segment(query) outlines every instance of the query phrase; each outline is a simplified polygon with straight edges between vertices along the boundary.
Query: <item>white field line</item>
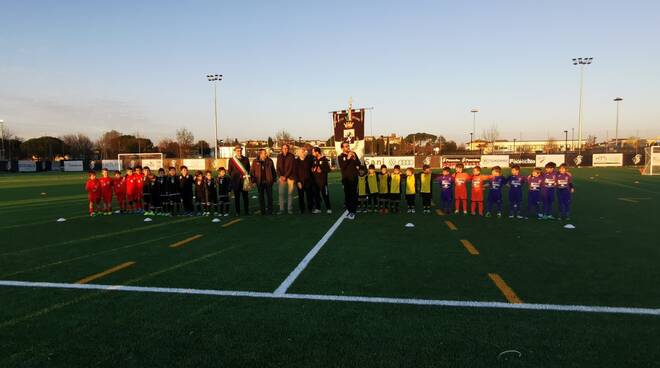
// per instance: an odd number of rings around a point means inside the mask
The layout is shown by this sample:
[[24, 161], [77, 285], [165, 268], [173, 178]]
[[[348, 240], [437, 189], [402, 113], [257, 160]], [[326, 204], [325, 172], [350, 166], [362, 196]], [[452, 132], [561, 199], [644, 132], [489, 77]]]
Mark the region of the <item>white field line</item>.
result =
[[329, 239], [337, 229], [346, 217], [348, 212], [346, 210], [336, 221], [325, 234], [308, 253], [303, 259], [274, 292], [275, 295], [284, 295], [291, 285], [307, 266]]
[[84, 284], [39, 282], [0, 280], [0, 286], [11, 287], [71, 289], [114, 291], [152, 293], [201, 295], [212, 296], [305, 300], [341, 302], [356, 302], [382, 304], [417, 305], [426, 306], [458, 307], [488, 309], [510, 309], [540, 311], [553, 311], [587, 313], [644, 315], [660, 316], [660, 308], [613, 307], [603, 306], [574, 305], [540, 304], [525, 303], [517, 304], [502, 302], [472, 301], [421, 299], [357, 296], [302, 294], [280, 294], [265, 292], [218, 290], [136, 286], [116, 285]]

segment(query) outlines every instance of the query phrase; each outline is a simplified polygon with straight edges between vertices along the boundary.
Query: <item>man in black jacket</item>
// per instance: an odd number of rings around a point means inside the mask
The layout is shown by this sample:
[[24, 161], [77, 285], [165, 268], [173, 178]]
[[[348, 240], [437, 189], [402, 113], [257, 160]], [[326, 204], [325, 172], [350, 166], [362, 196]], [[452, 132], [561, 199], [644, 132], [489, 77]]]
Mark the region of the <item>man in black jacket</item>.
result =
[[348, 142], [341, 143], [342, 153], [338, 156], [338, 160], [341, 171], [346, 206], [349, 213], [347, 217], [349, 219], [354, 219], [357, 207], [358, 194], [357, 193], [358, 171], [361, 164], [360, 161], [355, 152], [351, 151], [350, 146]]
[[293, 193], [295, 185], [294, 170], [294, 164], [295, 156], [288, 150], [290, 149], [288, 144], [283, 144], [280, 153], [277, 158], [277, 164], [278, 186], [279, 208], [279, 213], [283, 214], [285, 210], [285, 193], [287, 193], [287, 210], [290, 215], [293, 211]]
[[[317, 213], [321, 211], [315, 211], [314, 194], [314, 187], [315, 185], [312, 176], [312, 158], [309, 156], [306, 147], [300, 148], [298, 157], [296, 157], [294, 165], [295, 179], [298, 190], [298, 199], [300, 212], [304, 214], [306, 206], [311, 213]], [[306, 199], [307, 204], [304, 203]]]
[[228, 174], [230, 177], [230, 184], [234, 193], [235, 207], [236, 214], [240, 216], [240, 206], [241, 198], [242, 196], [245, 214], [249, 214], [249, 202], [248, 191], [244, 190], [244, 181], [249, 179], [250, 166], [248, 158], [242, 155], [242, 147], [237, 145], [234, 149], [234, 155], [228, 162]]
[[316, 209], [320, 211], [321, 199], [322, 198], [326, 208], [326, 212], [330, 214], [332, 213], [328, 187], [328, 173], [330, 170], [329, 160], [323, 155], [321, 149], [318, 147], [314, 147], [312, 151], [313, 158], [312, 173], [316, 185], [315, 190], [315, 195]]
[[[276, 173], [273, 161], [268, 157], [265, 149], [260, 149], [258, 152], [258, 156], [253, 162], [250, 170], [250, 174], [253, 182], [257, 185], [261, 215], [272, 214], [273, 208], [273, 198], [272, 187], [276, 177]], [[265, 197], [267, 197], [267, 203], [265, 203]]]

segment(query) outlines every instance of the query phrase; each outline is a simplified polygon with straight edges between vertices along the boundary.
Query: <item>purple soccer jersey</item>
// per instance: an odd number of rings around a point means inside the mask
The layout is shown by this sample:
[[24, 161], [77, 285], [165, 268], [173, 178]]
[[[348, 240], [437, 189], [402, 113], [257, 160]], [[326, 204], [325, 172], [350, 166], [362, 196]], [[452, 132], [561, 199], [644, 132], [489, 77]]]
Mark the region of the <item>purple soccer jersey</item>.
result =
[[527, 178], [528, 188], [530, 192], [540, 192], [543, 180], [542, 176], [536, 176], [538, 177], [530, 176]]

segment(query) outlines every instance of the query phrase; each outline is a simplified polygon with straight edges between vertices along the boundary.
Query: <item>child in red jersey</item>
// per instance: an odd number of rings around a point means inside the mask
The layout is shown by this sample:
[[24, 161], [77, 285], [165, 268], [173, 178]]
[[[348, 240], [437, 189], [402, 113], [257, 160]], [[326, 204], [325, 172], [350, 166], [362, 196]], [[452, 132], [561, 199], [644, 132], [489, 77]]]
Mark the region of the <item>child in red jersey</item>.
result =
[[473, 169], [471, 179], [471, 214], [476, 215], [475, 211], [478, 206], [479, 215], [483, 216], [484, 202], [484, 186], [485, 182], [489, 179], [489, 175], [481, 175], [481, 171], [479, 166], [475, 166]]
[[142, 167], [138, 165], [135, 169], [135, 173], [133, 174], [135, 178], [135, 190], [134, 194], [135, 210], [140, 213], [144, 212], [142, 200], [143, 196], [144, 183], [145, 177], [142, 171]]
[[127, 212], [133, 212], [135, 208], [135, 200], [137, 188], [136, 180], [136, 176], [135, 176], [132, 168], [127, 168], [125, 177], [126, 185]]
[[454, 187], [455, 195], [454, 193], [455, 203], [455, 213], [458, 214], [461, 208], [460, 204], [462, 203], [463, 209], [463, 213], [466, 214], [468, 213], [467, 206], [467, 183], [472, 177], [468, 174], [463, 172], [464, 166], [460, 163], [455, 166], [456, 173], [455, 171], [454, 176]]
[[121, 176], [121, 172], [117, 170], [114, 173], [113, 186], [113, 190], [119, 206], [121, 213], [126, 212], [126, 180]]
[[101, 198], [103, 202], [103, 215], [110, 215], [112, 211], [111, 204], [112, 204], [113, 184], [113, 180], [109, 176], [109, 172], [107, 168], [102, 168], [102, 176], [99, 180]]
[[95, 216], [95, 210], [98, 206], [98, 203], [100, 199], [101, 194], [100, 185], [96, 175], [95, 171], [89, 171], [89, 177], [85, 185], [85, 189], [88, 193], [89, 211], [90, 216]]

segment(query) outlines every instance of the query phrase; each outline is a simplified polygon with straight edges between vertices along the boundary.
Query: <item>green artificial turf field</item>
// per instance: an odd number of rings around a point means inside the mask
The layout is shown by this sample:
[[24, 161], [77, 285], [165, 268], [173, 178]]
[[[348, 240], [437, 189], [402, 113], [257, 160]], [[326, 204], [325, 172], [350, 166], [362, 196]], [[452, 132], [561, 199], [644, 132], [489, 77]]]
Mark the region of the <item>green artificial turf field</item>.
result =
[[335, 214], [303, 215], [223, 217], [219, 224], [207, 217], [154, 217], [152, 223], [135, 214], [88, 218], [83, 174], [44, 173], [0, 175], [0, 367], [113, 367], [288, 366], [421, 367], [458, 366], [482, 367], [657, 366], [660, 361], [660, 212], [660, 177], [643, 177], [633, 168], [572, 169], [576, 188], [570, 229], [563, 229], [565, 222], [447, 215], [433, 214], [360, 214], [355, 221], [342, 220], [342, 195], [337, 173], [330, 178]]

